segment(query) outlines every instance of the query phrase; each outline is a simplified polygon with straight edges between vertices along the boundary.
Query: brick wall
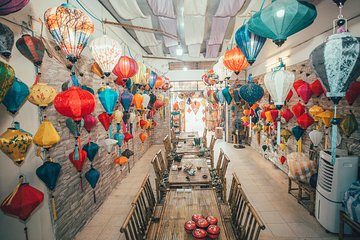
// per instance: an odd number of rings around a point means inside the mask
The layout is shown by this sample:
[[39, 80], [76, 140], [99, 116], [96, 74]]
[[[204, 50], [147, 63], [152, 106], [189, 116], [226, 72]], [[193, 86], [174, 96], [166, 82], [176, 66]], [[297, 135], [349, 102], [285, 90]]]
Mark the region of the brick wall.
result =
[[[168, 135], [170, 136], [170, 122], [171, 118], [170, 111], [170, 104], [168, 104], [163, 107], [165, 109], [158, 111], [159, 112], [155, 115], [154, 120], [157, 124], [156, 128], [152, 131], [151, 136], [151, 143], [154, 144], [163, 144], [163, 140], [167, 134]], [[169, 99], [169, 92], [168, 91], [166, 95]], [[164, 112], [160, 114], [160, 111]]]

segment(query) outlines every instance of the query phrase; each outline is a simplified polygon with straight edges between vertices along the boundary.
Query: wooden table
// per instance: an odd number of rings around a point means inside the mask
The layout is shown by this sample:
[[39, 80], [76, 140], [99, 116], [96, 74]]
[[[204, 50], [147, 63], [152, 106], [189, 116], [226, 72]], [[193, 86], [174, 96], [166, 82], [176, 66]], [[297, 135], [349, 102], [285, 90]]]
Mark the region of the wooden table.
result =
[[176, 153], [179, 154], [190, 154], [195, 155], [199, 154], [200, 150], [200, 147], [198, 147], [194, 146], [192, 142], [190, 143], [185, 143], [187, 144], [182, 143], [178, 143], [177, 147], [176, 148]]
[[[174, 161], [173, 165], [180, 166], [178, 165], [182, 166], [181, 170], [174, 170], [170, 169], [169, 176], [169, 188], [196, 187], [202, 187], [209, 188], [211, 185], [211, 179], [209, 169], [205, 158], [201, 158], [193, 156], [195, 157], [193, 158], [183, 159], [181, 160], [183, 161], [179, 162]], [[195, 175], [193, 176], [188, 175], [185, 171], [183, 171], [184, 167], [187, 163], [191, 163], [193, 164], [196, 171]], [[202, 178], [203, 174], [207, 176], [207, 178]], [[202, 166], [200, 170], [197, 169], [198, 166]], [[190, 181], [189, 181], [185, 178], [189, 176]]]
[[199, 138], [198, 132], [181, 132], [179, 136], [178, 135], [178, 140], [181, 141], [191, 140], [195, 138]]
[[193, 214], [198, 213], [206, 216], [211, 215], [218, 218], [218, 225], [221, 230], [220, 235], [218, 239], [221, 240], [230, 239], [227, 235], [225, 225], [224, 227], [223, 220], [218, 205], [215, 193], [213, 189], [194, 189], [190, 192], [178, 192], [175, 190], [168, 191], [166, 197], [160, 219], [159, 225], [155, 239], [160, 240], [193, 240], [192, 234], [185, 233], [184, 226], [185, 222], [192, 219], [191, 218]]

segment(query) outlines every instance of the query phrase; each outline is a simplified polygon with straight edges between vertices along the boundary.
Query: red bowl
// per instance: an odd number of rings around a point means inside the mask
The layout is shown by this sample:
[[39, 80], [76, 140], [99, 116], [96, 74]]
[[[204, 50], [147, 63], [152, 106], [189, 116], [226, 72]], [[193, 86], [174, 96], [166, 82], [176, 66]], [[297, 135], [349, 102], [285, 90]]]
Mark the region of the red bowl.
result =
[[209, 216], [205, 219], [209, 222], [210, 225], [217, 225], [218, 221], [219, 220], [215, 217], [213, 216]]
[[192, 219], [195, 223], [196, 222], [200, 219], [203, 219], [204, 218], [202, 214], [194, 214], [193, 216], [192, 214]]
[[209, 222], [205, 219], [200, 219], [196, 222], [196, 226], [200, 228], [206, 229], [209, 225]]
[[199, 240], [205, 240], [207, 235], [207, 232], [203, 229], [195, 229], [192, 233], [192, 234], [194, 238], [194, 239]]
[[196, 224], [195, 222], [190, 220], [191, 221], [187, 221], [184, 226], [186, 232], [188, 233], [192, 233], [193, 230], [196, 229]]

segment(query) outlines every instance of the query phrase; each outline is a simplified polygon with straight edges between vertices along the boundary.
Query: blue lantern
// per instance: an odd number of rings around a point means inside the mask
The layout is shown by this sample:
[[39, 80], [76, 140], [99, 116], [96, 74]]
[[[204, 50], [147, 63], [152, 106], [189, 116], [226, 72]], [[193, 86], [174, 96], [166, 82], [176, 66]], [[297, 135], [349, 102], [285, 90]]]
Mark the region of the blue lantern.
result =
[[85, 177], [86, 179], [89, 183], [93, 189], [93, 193], [94, 203], [96, 203], [96, 197], [94, 188], [95, 188], [98, 181], [100, 177], [100, 172], [96, 169], [91, 166], [91, 168], [85, 173]]
[[124, 139], [124, 137], [125, 137], [123, 133], [118, 132], [114, 134], [114, 139], [118, 141], [118, 143], [117, 143], [119, 147], [121, 147], [123, 143]]
[[230, 105], [232, 100], [232, 97], [229, 90], [229, 86], [225, 87], [222, 91], [222, 93], [228, 105]]
[[153, 71], [152, 70], [150, 74], [149, 85], [151, 89], [154, 87], [157, 77], [157, 74]]
[[131, 89], [133, 85], [133, 81], [131, 79], [130, 77], [129, 80], [128, 78], [125, 84], [126, 88], [130, 90], [131, 90]]
[[251, 106], [262, 98], [264, 94], [264, 92], [263, 88], [259, 85], [253, 82], [253, 78], [251, 73], [248, 78], [248, 83], [242, 86], [239, 90], [240, 97], [244, 99], [249, 104], [250, 108]]
[[73, 119], [69, 118], [67, 118], [65, 121], [65, 123], [70, 132], [75, 138], [79, 136], [80, 134], [81, 129], [84, 125], [84, 119], [81, 119], [79, 126]]
[[92, 88], [85, 85], [81, 85], [81, 87], [82, 89], [87, 91], [93, 94], [94, 96], [95, 94], [95, 92]]
[[218, 100], [218, 101], [221, 105], [224, 104], [225, 100], [222, 90], [218, 90], [216, 94], [216, 96]]
[[16, 114], [19, 109], [26, 100], [30, 92], [28, 86], [17, 78], [16, 77], [13, 83], [13, 84], [10, 89], [9, 89], [2, 102], [10, 113], [15, 114]]
[[36, 174], [39, 178], [39, 179], [43, 181], [49, 190], [51, 190], [51, 191], [55, 189], [56, 185], [61, 169], [61, 165], [58, 163], [53, 162], [49, 161], [45, 161], [41, 166], [36, 169]]
[[91, 162], [93, 161], [95, 157], [98, 152], [99, 148], [98, 144], [97, 144], [93, 142], [89, 142], [83, 146], [82, 150], [83, 150], [87, 153], [87, 157]]
[[104, 90], [98, 93], [99, 99], [107, 114], [110, 115], [112, 114], [115, 108], [119, 96], [118, 92], [112, 89], [108, 86], [104, 89]]
[[252, 65], [255, 61], [264, 44], [265, 44], [266, 38], [257, 35], [249, 31], [249, 28], [248, 23], [246, 23], [236, 31], [235, 38], [236, 43], [237, 45], [245, 56], [250, 65]]
[[234, 89], [234, 102], [237, 104], [239, 104], [241, 100], [241, 97], [239, 93], [239, 89]]
[[125, 91], [121, 94], [120, 99], [120, 101], [123, 107], [125, 112], [128, 112], [132, 102], [133, 98], [133, 94], [129, 93], [131, 92]]

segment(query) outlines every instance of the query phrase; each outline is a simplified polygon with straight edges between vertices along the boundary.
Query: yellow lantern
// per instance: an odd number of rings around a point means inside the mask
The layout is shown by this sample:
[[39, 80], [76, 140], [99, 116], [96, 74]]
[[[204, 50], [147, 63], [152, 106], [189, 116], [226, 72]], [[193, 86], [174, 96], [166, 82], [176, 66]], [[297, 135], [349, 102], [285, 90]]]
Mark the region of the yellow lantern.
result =
[[285, 143], [280, 143], [279, 147], [281, 151], [284, 151], [286, 148], [287, 147]]
[[283, 129], [281, 132], [281, 137], [283, 137], [286, 143], [288, 140], [292, 135], [291, 131], [287, 129]]
[[268, 126], [267, 125], [263, 125], [262, 128], [262, 129], [265, 133], [268, 129]]
[[120, 124], [123, 118], [123, 112], [117, 109], [113, 112], [113, 114], [115, 123]]
[[140, 110], [142, 109], [142, 105], [144, 98], [141, 94], [137, 93], [136, 93], [133, 98], [133, 102], [136, 109], [136, 110]]
[[245, 123], [249, 122], [249, 117], [248, 116], [244, 116], [240, 118], [242, 119], [241, 120]]
[[138, 61], [137, 62], [138, 68], [138, 72], [132, 77], [131, 78], [134, 84], [140, 85], [144, 85], [143, 83], [147, 80], [145, 79], [146, 75], [146, 67], [142, 62]]
[[58, 133], [51, 122], [47, 120], [44, 120], [40, 126], [38, 130], [34, 136], [34, 138], [33, 140], [36, 145], [42, 147], [46, 149], [50, 148], [54, 145], [60, 141], [60, 137]]
[[202, 99], [201, 102], [202, 106], [204, 106], [205, 107], [207, 103], [206, 99]]
[[320, 113], [315, 116], [317, 117], [322, 120], [322, 121], [326, 128], [328, 128], [330, 126], [332, 118], [334, 117], [334, 113], [332, 111], [328, 110], [325, 111]]
[[24, 161], [29, 148], [31, 146], [33, 139], [30, 133], [20, 129], [20, 126], [16, 126], [15, 128], [8, 128], [0, 137], [0, 149], [9, 157], [13, 160], [15, 164], [20, 165], [21, 165], [23, 161]]
[[30, 93], [28, 97], [28, 100], [32, 103], [40, 107], [44, 108], [51, 104], [54, 100], [55, 97], [57, 93], [55, 89], [53, 87], [49, 86], [45, 83], [35, 83], [30, 89]]
[[91, 65], [91, 72], [92, 72], [101, 78], [104, 79], [104, 74], [102, 70], [98, 64], [99, 63], [95, 62]]
[[147, 85], [149, 83], [149, 79], [151, 74], [151, 69], [147, 68], [145, 72], [144, 78], [142, 79], [141, 84], [142, 85]]
[[260, 132], [261, 130], [261, 129], [260, 125], [257, 124], [254, 128], [255, 133], [256, 132]]
[[271, 114], [271, 112], [270, 111], [266, 111], [265, 113], [266, 119], [268, 122], [272, 122], [273, 120]]
[[315, 121], [319, 121], [320, 119], [320, 117], [316, 116], [319, 114], [325, 111], [324, 110], [322, 107], [321, 107], [317, 105], [313, 105], [315, 106], [312, 106], [309, 110], [310, 115], [313, 117]]

